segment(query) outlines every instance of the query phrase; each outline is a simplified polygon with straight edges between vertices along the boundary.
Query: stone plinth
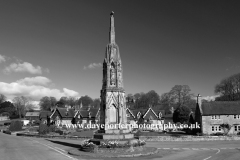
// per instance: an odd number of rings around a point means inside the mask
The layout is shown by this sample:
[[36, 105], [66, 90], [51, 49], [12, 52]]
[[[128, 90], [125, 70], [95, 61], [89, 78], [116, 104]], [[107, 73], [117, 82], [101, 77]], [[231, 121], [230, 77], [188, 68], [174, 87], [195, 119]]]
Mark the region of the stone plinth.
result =
[[120, 130], [114, 129], [112, 130], [99, 130], [94, 134], [93, 139], [89, 140], [92, 142], [98, 145], [102, 142], [109, 141], [115, 141], [115, 140], [120, 142], [123, 143], [127, 143], [132, 140], [134, 140], [134, 134], [130, 133], [130, 131], [128, 130]]

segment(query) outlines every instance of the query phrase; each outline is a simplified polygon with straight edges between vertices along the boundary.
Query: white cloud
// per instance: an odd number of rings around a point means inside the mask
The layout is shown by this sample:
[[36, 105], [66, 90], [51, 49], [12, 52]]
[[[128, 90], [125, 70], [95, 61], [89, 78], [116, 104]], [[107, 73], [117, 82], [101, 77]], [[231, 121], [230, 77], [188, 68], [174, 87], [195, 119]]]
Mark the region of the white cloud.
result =
[[6, 57], [2, 55], [0, 55], [0, 63], [3, 62], [7, 61], [6, 60]]
[[79, 93], [73, 90], [70, 90], [66, 88], [63, 88], [63, 90], [66, 96], [76, 97], [79, 96]]
[[219, 97], [219, 95], [216, 95], [212, 96], [206, 96], [201, 98], [204, 99], [208, 101], [214, 101], [216, 97]]
[[51, 80], [45, 77], [39, 76], [35, 77], [27, 77], [23, 79], [17, 80], [16, 82], [20, 84], [31, 85], [42, 85], [46, 86], [51, 83]]
[[17, 72], [27, 72], [33, 74], [42, 74], [42, 68], [40, 66], [36, 66], [36, 67], [31, 64], [31, 63], [26, 62], [20, 63], [22, 62], [16, 62], [18, 63], [13, 63], [9, 65], [9, 66], [4, 69], [5, 74], [6, 73]]
[[102, 67], [102, 64], [100, 63], [92, 63], [87, 66], [84, 66], [84, 70], [88, 69], [92, 69]]
[[[69, 96], [78, 97], [79, 95], [79, 93], [75, 91], [65, 88], [63, 88], [63, 91], [62, 91], [58, 89], [53, 89], [42, 85], [46, 85], [50, 83], [52, 81], [45, 77], [35, 77], [29, 78], [31, 77], [26, 77], [26, 78], [18, 80], [18, 81], [10, 83], [0, 82], [0, 93], [5, 95], [8, 99], [12, 99], [16, 96], [25, 96], [31, 98], [32, 100], [39, 101], [42, 97], [47, 96], [52, 96], [57, 98], [58, 99], [63, 96]], [[43, 81], [44, 82], [40, 82], [41, 78]]]

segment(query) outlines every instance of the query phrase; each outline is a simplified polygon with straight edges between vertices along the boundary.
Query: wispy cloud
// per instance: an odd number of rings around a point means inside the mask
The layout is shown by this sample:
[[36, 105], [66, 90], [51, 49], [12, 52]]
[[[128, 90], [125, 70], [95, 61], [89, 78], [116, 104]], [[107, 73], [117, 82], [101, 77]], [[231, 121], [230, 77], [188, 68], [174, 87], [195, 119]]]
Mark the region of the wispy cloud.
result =
[[88, 69], [92, 69], [102, 67], [102, 64], [100, 63], [92, 63], [87, 66], [84, 66], [84, 70]]
[[216, 97], [219, 97], [219, 95], [216, 95], [212, 96], [206, 96], [201, 98], [204, 99], [208, 101], [214, 101]]
[[11, 63], [9, 66], [5, 67], [4, 71], [7, 75], [8, 74], [12, 72], [27, 72], [33, 74], [42, 74], [42, 68], [39, 66], [34, 66], [30, 63], [29, 62], [25, 62], [21, 63], [22, 62], [18, 62], [16, 63]]
[[0, 55], [0, 63], [5, 62], [6, 61], [6, 57], [4, 55]]
[[51, 83], [51, 80], [45, 77], [39, 76], [35, 77], [26, 77], [22, 79], [15, 81], [18, 83], [24, 85], [41, 85], [46, 86]]

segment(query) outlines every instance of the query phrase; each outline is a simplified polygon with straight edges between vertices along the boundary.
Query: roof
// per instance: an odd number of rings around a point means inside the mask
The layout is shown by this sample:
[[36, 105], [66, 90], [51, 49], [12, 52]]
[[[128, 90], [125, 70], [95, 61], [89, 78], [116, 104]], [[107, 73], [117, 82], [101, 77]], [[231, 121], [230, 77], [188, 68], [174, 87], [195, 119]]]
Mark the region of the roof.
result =
[[140, 111], [141, 115], [143, 115], [147, 112], [149, 108], [144, 109], [140, 108], [142, 109], [130, 109], [134, 116], [135, 117], [139, 117], [137, 116]]
[[150, 108], [145, 108], [141, 109], [143, 108], [139, 109], [129, 109], [133, 115], [135, 119], [137, 117], [139, 116], [136, 116], [140, 113], [142, 114], [140, 115], [146, 116], [147, 113], [151, 110], [152, 110], [154, 114], [155, 114], [158, 119], [159, 117], [159, 113], [163, 114], [162, 115], [163, 118], [165, 115], [165, 110], [162, 110], [155, 108], [148, 107]]
[[62, 118], [73, 118], [75, 114], [74, 109], [60, 108], [55, 108], [57, 109], [53, 112], [58, 111]]
[[202, 115], [235, 115], [239, 114], [240, 116], [240, 101], [215, 101], [211, 102], [206, 102], [202, 103], [201, 107], [200, 108]]
[[40, 113], [41, 112], [27, 112], [25, 116], [27, 117], [30, 116], [34, 116], [38, 117]]
[[165, 110], [163, 110], [156, 108], [152, 108], [155, 113], [159, 116], [159, 113], [163, 114], [162, 115], [162, 117], [165, 117]]
[[96, 117], [99, 111], [99, 109], [93, 108], [89, 109], [91, 110], [81, 110], [79, 111], [81, 116], [84, 117], [89, 117], [90, 114], [91, 116], [92, 117]]
[[50, 117], [52, 113], [51, 111], [40, 111], [39, 117], [40, 119]]
[[167, 114], [166, 113], [165, 118], [173, 118], [173, 114]]

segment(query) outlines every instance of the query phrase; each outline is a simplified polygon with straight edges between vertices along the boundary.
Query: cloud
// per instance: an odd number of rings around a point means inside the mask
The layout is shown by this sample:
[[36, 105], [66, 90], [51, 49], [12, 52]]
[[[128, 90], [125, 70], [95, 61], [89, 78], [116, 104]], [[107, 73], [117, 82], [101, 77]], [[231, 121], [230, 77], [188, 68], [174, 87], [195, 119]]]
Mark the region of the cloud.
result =
[[[58, 89], [53, 89], [46, 86], [47, 84], [51, 83], [51, 80], [45, 77], [39, 77], [33, 77], [32, 78], [28, 77], [18, 80], [15, 82], [10, 83], [0, 82], [0, 93], [5, 95], [8, 99], [12, 99], [16, 96], [25, 96], [31, 98], [32, 100], [39, 101], [42, 97], [47, 96], [52, 96], [57, 98], [58, 99], [63, 96], [68, 96], [79, 97], [79, 93], [73, 90], [67, 89], [68, 88], [63, 88], [63, 91], [62, 91]], [[40, 82], [40, 80], [43, 80], [43, 82]]]
[[79, 93], [73, 90], [70, 90], [66, 88], [63, 88], [63, 90], [66, 96], [69, 97], [67, 96], [75, 97], [79, 96]]
[[100, 63], [92, 63], [87, 66], [84, 66], [84, 70], [88, 69], [92, 69], [102, 67], [102, 64]]
[[6, 57], [2, 55], [0, 55], [0, 63], [3, 62], [7, 61], [6, 60]]
[[4, 72], [8, 74], [8, 73], [15, 72], [27, 72], [33, 74], [42, 74], [42, 68], [40, 66], [36, 66], [36, 67], [31, 64], [31, 63], [26, 62], [20, 63], [22, 62], [16, 62], [18, 63], [13, 63], [11, 64], [7, 67], [5, 67]]
[[16, 82], [23, 85], [41, 85], [46, 86], [51, 83], [51, 80], [45, 77], [39, 76], [35, 77], [27, 77], [23, 79], [17, 80]]
[[212, 96], [206, 96], [201, 98], [204, 99], [208, 101], [214, 101], [216, 97], [219, 97], [219, 95], [216, 95]]

